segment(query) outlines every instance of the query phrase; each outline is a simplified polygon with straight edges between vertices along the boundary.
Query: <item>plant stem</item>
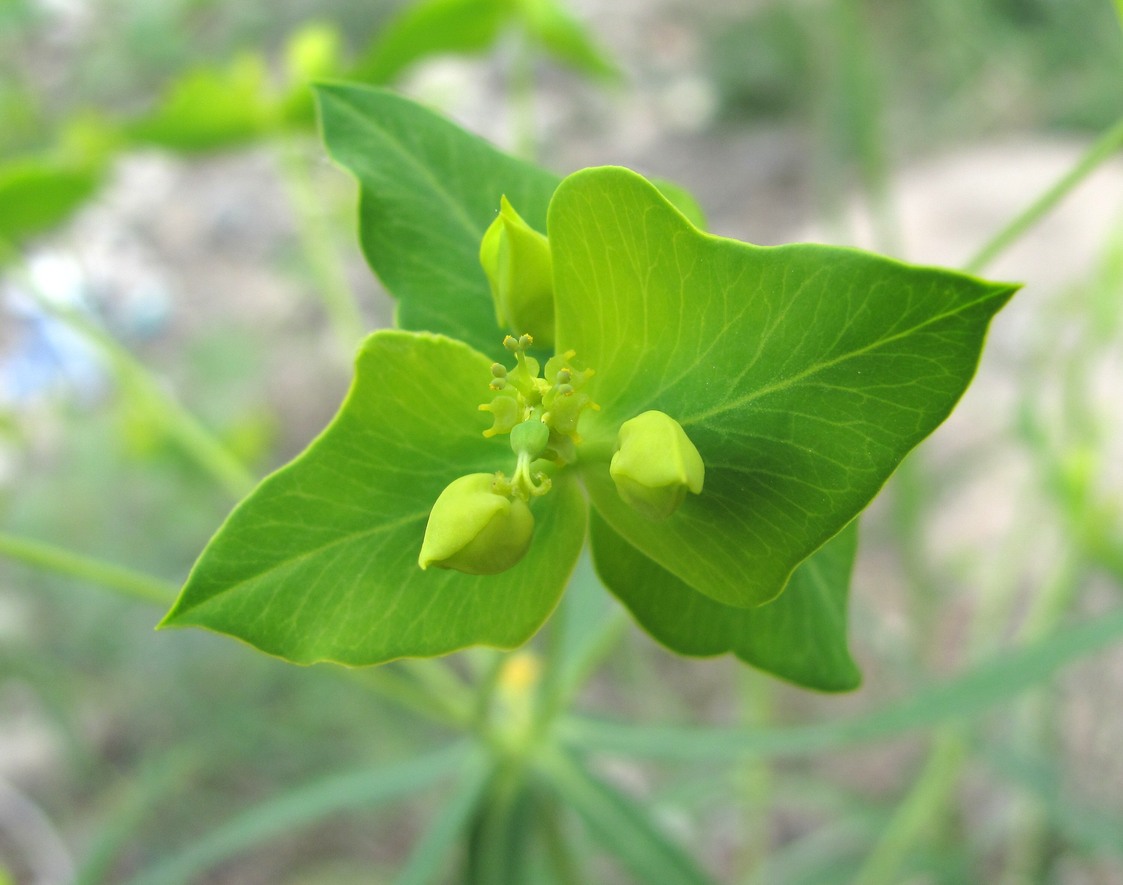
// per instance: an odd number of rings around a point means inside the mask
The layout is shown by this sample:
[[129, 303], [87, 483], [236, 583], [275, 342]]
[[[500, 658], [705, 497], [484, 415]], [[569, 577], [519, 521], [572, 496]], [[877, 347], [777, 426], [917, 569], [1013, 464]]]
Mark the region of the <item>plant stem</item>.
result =
[[300, 153], [299, 146], [293, 137], [285, 137], [281, 143], [280, 157], [284, 183], [297, 221], [297, 231], [306, 262], [333, 329], [345, 351], [348, 355], [363, 336], [366, 328], [358, 305], [335, 247], [334, 239], [325, 219], [322, 204], [315, 191], [306, 160]]
[[[1094, 170], [1123, 146], [1123, 120], [1120, 120], [1096, 140], [1092, 146], [1076, 164], [1051, 187], [996, 234], [962, 267], [966, 272], [974, 274], [978, 273], [1037, 223]], [[1117, 4], [1123, 0], [1116, 0]]]
[[241, 498], [254, 487], [256, 480], [241, 461], [193, 415], [177, 402], [172, 394], [140, 363], [131, 354], [96, 325], [74, 311], [56, 305], [42, 291], [12, 245], [0, 240], [0, 258], [13, 257], [23, 289], [36, 303], [39, 308], [70, 327], [99, 350], [122, 389], [132, 394], [150, 416], [180, 447], [185, 453], [216, 480], [232, 497]]
[[535, 120], [535, 81], [534, 52], [529, 38], [520, 34], [517, 39], [507, 81], [508, 104], [511, 109], [514, 152], [517, 156], [529, 162], [535, 162], [537, 158], [537, 142]]
[[952, 798], [967, 756], [968, 744], [966, 726], [959, 724], [943, 728], [937, 733], [923, 770], [906, 799], [897, 809], [874, 850], [866, 859], [853, 881], [858, 885], [888, 885], [900, 881], [900, 868], [915, 842], [933, 829], [934, 821], [944, 810]]
[[[759, 757], [746, 759], [740, 766], [739, 777], [744, 804], [742, 819], [744, 834], [739, 858], [740, 878], [747, 882], [761, 882], [770, 849], [769, 828], [769, 809], [773, 783], [772, 771], [768, 760]], [[756, 671], [744, 670], [737, 674], [740, 683], [744, 726], [748, 729], [766, 728], [772, 720], [773, 694], [772, 685]]]
[[5, 532], [0, 532], [0, 554], [28, 565], [87, 581], [114, 591], [124, 596], [168, 605], [174, 599], [178, 589], [175, 584], [153, 576], [77, 554], [60, 547], [19, 537]]
[[551, 800], [545, 800], [540, 811], [540, 830], [546, 854], [559, 885], [580, 885], [588, 880], [582, 874], [578, 860], [580, 854], [571, 844], [564, 829], [558, 802]]

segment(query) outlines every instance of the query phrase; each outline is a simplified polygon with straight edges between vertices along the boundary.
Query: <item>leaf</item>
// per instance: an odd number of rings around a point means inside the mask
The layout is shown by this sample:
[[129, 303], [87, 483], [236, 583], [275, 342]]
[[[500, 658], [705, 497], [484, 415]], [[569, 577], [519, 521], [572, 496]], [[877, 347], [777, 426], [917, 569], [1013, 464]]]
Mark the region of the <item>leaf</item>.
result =
[[399, 657], [440, 655], [475, 643], [511, 648], [529, 639], [553, 609], [584, 542], [586, 502], [575, 484], [560, 476], [550, 494], [534, 503], [535, 539], [525, 559], [499, 576], [478, 577], [434, 568], [422, 572], [417, 562], [429, 510], [444, 487], [459, 475], [513, 468], [514, 458], [505, 439], [484, 439], [481, 431], [490, 423], [477, 406], [490, 378], [490, 360], [462, 344], [440, 336], [384, 331], [369, 336], [357, 358], [355, 381], [340, 411], [324, 433], [298, 458], [262, 482], [233, 512], [200, 557], [179, 598], [162, 625], [195, 625], [234, 635], [267, 652], [301, 663], [329, 660], [352, 665], [374, 664]]
[[512, 18], [513, 10], [511, 0], [429, 0], [425, 2], [410, 4], [386, 24], [366, 55], [350, 73], [350, 78], [374, 84], [388, 84], [409, 66], [428, 57], [444, 54], [472, 54], [483, 53], [494, 45], [504, 24]]
[[461, 764], [457, 785], [451, 796], [445, 798], [438, 813], [431, 818], [424, 832], [413, 845], [407, 862], [395, 877], [395, 885], [418, 885], [438, 881], [442, 868], [446, 866], [454, 845], [462, 838], [472, 816], [485, 796], [488, 783], [494, 772], [494, 762], [482, 748], [478, 748]]
[[861, 677], [848, 649], [846, 611], [849, 581], [857, 545], [856, 523], [846, 529], [798, 567], [781, 597], [762, 607], [748, 609], [725, 606], [696, 591], [628, 544], [594, 513], [590, 533], [597, 569], [609, 590], [621, 600], [644, 629], [669, 649], [682, 655], [706, 657], [732, 652], [742, 661], [803, 686], [824, 691], [847, 691], [858, 687]]
[[[572, 349], [597, 372], [587, 389], [603, 409], [582, 420], [586, 439], [585, 480], [594, 504], [609, 525], [635, 547], [692, 587], [727, 605], [746, 607], [767, 603], [781, 592], [795, 567], [854, 518], [868, 504], [907, 452], [945, 419], [974, 373], [989, 320], [1016, 289], [941, 270], [914, 267], [851, 249], [802, 244], [764, 248], [704, 234], [694, 228], [643, 178], [625, 169], [606, 167], [575, 172], [559, 186], [550, 207], [548, 229], [554, 259], [558, 350]], [[617, 495], [606, 466], [620, 423], [651, 408], [661, 410], [680, 422], [706, 462], [705, 488], [665, 522], [655, 523], [632, 511]]]
[[691, 192], [685, 188], [671, 181], [663, 179], [651, 179], [651, 183], [658, 189], [662, 196], [684, 215], [692, 225], [700, 230], [705, 230], [707, 226], [705, 215], [703, 210]]
[[401, 328], [442, 333], [459, 339], [498, 360], [505, 357], [489, 286], [478, 257], [482, 234], [497, 214], [503, 194], [533, 228], [544, 232], [547, 205], [559, 178], [513, 158], [421, 106], [383, 90], [336, 84], [317, 87], [325, 138], [332, 157], [355, 175], [360, 184], [360, 238], [368, 263], [399, 302], [396, 320]]
[[624, 863], [640, 882], [669, 882], [699, 885], [709, 885], [712, 881], [685, 851], [665, 836], [638, 804], [614, 788], [598, 780], [566, 752], [556, 750], [540, 758], [539, 769], [560, 797], [583, 818], [592, 836]]
[[520, 4], [522, 16], [529, 34], [545, 51], [564, 64], [588, 76], [605, 80], [615, 80], [620, 78], [620, 70], [597, 44], [586, 27], [562, 5], [554, 0], [521, 0]]
[[95, 193], [101, 182], [101, 169], [44, 159], [29, 158], [9, 162], [0, 168], [0, 241], [6, 240], [13, 243], [47, 231], [65, 220]]
[[133, 140], [181, 151], [204, 151], [220, 149], [254, 139], [273, 128], [276, 122], [275, 108], [268, 97], [265, 64], [260, 57], [248, 54], [236, 59], [225, 68], [200, 68], [189, 71], [172, 82], [162, 103], [153, 113], [130, 124], [125, 132]]
[[1021, 692], [1052, 678], [1060, 668], [1118, 644], [1123, 637], [1123, 607], [1020, 647], [1004, 649], [956, 678], [914, 690], [907, 696], [868, 713], [796, 727], [744, 728], [713, 728], [643, 725], [587, 720], [567, 720], [562, 737], [569, 744], [596, 752], [621, 753], [631, 758], [641, 757], [671, 760], [713, 760], [745, 757], [789, 757], [806, 755], [884, 740], [912, 731], [972, 719], [1010, 702]]
[[128, 885], [171, 885], [202, 881], [205, 873], [223, 862], [265, 844], [285, 837], [343, 811], [369, 809], [412, 798], [430, 786], [476, 764], [476, 753], [465, 742], [388, 765], [339, 773], [268, 800], [234, 815], [210, 832], [192, 840], [183, 851], [161, 860], [159, 864], [131, 879]]

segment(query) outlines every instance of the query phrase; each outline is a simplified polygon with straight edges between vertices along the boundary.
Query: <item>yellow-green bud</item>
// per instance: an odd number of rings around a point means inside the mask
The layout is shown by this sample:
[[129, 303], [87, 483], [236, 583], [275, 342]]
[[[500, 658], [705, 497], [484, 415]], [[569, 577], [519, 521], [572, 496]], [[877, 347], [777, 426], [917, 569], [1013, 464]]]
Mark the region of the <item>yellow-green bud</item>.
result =
[[291, 79], [298, 81], [303, 85], [304, 81], [332, 75], [340, 68], [342, 54], [340, 34], [335, 27], [321, 22], [313, 22], [304, 25], [291, 36], [285, 49], [286, 65]]
[[480, 250], [480, 262], [489, 281], [499, 324], [517, 334], [530, 332], [538, 346], [552, 348], [554, 341], [554, 303], [551, 253], [547, 238], [527, 224], [503, 196], [499, 214], [484, 234]]
[[443, 490], [431, 510], [419, 558], [419, 566], [425, 570], [431, 565], [477, 575], [494, 574], [507, 570], [519, 562], [529, 548], [534, 528], [533, 515], [525, 502], [517, 498], [511, 499], [494, 491], [495, 474], [477, 473], [457, 478]]
[[620, 428], [617, 449], [610, 462], [610, 473], [621, 498], [635, 510], [654, 520], [665, 519], [675, 512], [684, 500], [687, 491], [697, 494], [703, 490], [704, 465], [700, 454], [679, 423], [663, 412], [649, 411], [625, 422]]

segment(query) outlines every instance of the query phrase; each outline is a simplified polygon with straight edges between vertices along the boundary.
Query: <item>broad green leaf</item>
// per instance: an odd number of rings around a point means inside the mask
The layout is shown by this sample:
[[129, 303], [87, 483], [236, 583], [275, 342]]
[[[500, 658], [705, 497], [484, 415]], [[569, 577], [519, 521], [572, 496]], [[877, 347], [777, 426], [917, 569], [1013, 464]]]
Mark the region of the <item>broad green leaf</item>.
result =
[[386, 91], [332, 83], [318, 88], [325, 140], [332, 157], [356, 176], [360, 184], [360, 236], [367, 261], [398, 301], [397, 323], [402, 328], [448, 334], [498, 359], [505, 358], [489, 286], [478, 258], [482, 235], [499, 210], [501, 196], [506, 195], [520, 215], [536, 230], [545, 231], [546, 209], [559, 178], [513, 158], [417, 104]]
[[844, 530], [797, 568], [782, 596], [765, 606], [749, 609], [725, 606], [696, 591], [628, 544], [594, 513], [589, 532], [598, 570], [608, 589], [622, 601], [643, 628], [672, 651], [689, 656], [712, 656], [731, 652], [748, 664], [803, 686], [826, 691], [850, 691], [860, 684], [860, 674], [850, 655], [846, 639], [848, 586], [857, 543], [856, 523]]
[[512, 0], [429, 0], [408, 5], [383, 28], [367, 54], [350, 73], [350, 78], [374, 84], [388, 84], [399, 74], [415, 62], [441, 54], [475, 54], [485, 52], [494, 45], [504, 24], [511, 19], [514, 11]]
[[46, 159], [25, 159], [10, 162], [0, 168], [0, 241], [6, 240], [13, 243], [44, 232], [62, 222], [94, 194], [101, 182], [101, 174], [99, 169]]
[[[640, 175], [611, 166], [574, 173], [559, 186], [550, 207], [548, 229], [554, 259], [558, 349], [572, 349], [597, 372], [587, 388], [603, 410], [588, 415], [581, 429], [587, 440], [585, 480], [594, 504], [611, 527], [636, 548], [694, 588], [729, 606], [750, 607], [775, 599], [798, 564], [850, 522], [871, 500], [907, 452], [944, 420], [972, 378], [990, 319], [1016, 289], [946, 271], [911, 266], [855, 250], [813, 245], [759, 247], [700, 233]], [[655, 523], [632, 511], [616, 493], [606, 465], [620, 423], [651, 408], [661, 410], [680, 422], [706, 462], [705, 488], [665, 522]]]
[[575, 483], [560, 476], [551, 493], [534, 503], [535, 539], [523, 561], [500, 575], [479, 577], [433, 568], [423, 572], [416, 563], [430, 508], [446, 485], [462, 474], [513, 469], [514, 457], [505, 438], [484, 439], [482, 432], [490, 422], [477, 408], [490, 380], [490, 360], [461, 343], [439, 336], [385, 330], [369, 337], [359, 353], [353, 386], [336, 418], [300, 457], [265, 480], [238, 506], [206, 548], [163, 625], [195, 625], [234, 635], [265, 651], [300, 663], [327, 660], [353, 665], [373, 664], [399, 657], [440, 655], [475, 643], [512, 648], [531, 636], [554, 608], [584, 541], [586, 503]]
[[172, 83], [161, 105], [149, 115], [130, 124], [126, 131], [133, 140], [181, 151], [203, 151], [219, 149], [254, 139], [275, 126], [277, 118], [275, 106], [268, 96], [265, 65], [261, 57], [245, 54], [223, 69], [201, 68], [187, 72]]

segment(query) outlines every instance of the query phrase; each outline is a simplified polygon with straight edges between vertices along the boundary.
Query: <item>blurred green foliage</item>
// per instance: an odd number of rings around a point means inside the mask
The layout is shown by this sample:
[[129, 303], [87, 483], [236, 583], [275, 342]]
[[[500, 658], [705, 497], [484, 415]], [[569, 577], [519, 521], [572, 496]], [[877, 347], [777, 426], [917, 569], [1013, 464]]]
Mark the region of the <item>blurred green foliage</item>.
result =
[[863, 53], [874, 67], [895, 123], [891, 131], [915, 149], [928, 141], [1008, 128], [1101, 129], [1118, 118], [1123, 35], [1110, 5], [1102, 0], [968, 0], [952, 3], [899, 3], [888, 0], [824, 0], [806, 3], [764, 3], [748, 14], [729, 17], [711, 30], [708, 57], [727, 119], [794, 116], [809, 113], [837, 77], [844, 43], [838, 40], [838, 10], [857, 19]]
[[[835, 706], [737, 679], [722, 663], [671, 668], [665, 654], [633, 634], [615, 642], [582, 700], [570, 737], [604, 717], [643, 724], [631, 732], [584, 733], [599, 779], [583, 784], [585, 821], [558, 813], [552, 788], [541, 783], [518, 807], [554, 824], [530, 832], [529, 880], [549, 882], [559, 833], [573, 846], [584, 881], [621, 881], [627, 874], [594, 849], [613, 821], [631, 825], [624, 863], [644, 864], [644, 811], [749, 882], [851, 883], [871, 856], [897, 859], [886, 880], [1035, 881], [1119, 876], [1123, 854], [1112, 743], [1067, 745], [1073, 723], [1091, 715], [1052, 683], [1030, 705], [1002, 706], [1011, 659], [1019, 680], [1062, 644], [1078, 652], [1087, 634], [1048, 634], [1011, 656], [1007, 644], [1030, 594], [1041, 592], [1058, 622], [1111, 607], [1123, 582], [1123, 513], [1117, 488], [1103, 480], [1118, 468], [1115, 427], [1100, 388], [1119, 351], [1123, 231], [1115, 229], [1099, 264], [1034, 321], [1022, 354], [1021, 424], [992, 448], [977, 442], [958, 468], [925, 451], [903, 467], [889, 492], [896, 506], [866, 522], [866, 543], [877, 558], [897, 564], [909, 589], [910, 619], [903, 626], [872, 597], [855, 623], [856, 644], [875, 648], [869, 693], [854, 700], [857, 726]], [[0, 721], [6, 738], [30, 722], [51, 763], [27, 788], [71, 843], [82, 883], [119, 882], [175, 862], [202, 881], [300, 885], [391, 881], [430, 821], [451, 821], [474, 784], [468, 776], [459, 791], [426, 788], [389, 813], [375, 801], [402, 760], [447, 746], [451, 731], [436, 718], [393, 700], [393, 688], [424, 682], [404, 663], [362, 673], [293, 668], [205, 635], [151, 633], [159, 611], [5, 561], [0, 568]], [[0, 0], [0, 237], [38, 235], [88, 198], [115, 151], [143, 142], [193, 150], [255, 140], [280, 119], [304, 131], [312, 118], [294, 83], [369, 56], [371, 42], [407, 4], [244, 0], [101, 0], [85, 4], [82, 28], [33, 0]], [[824, 168], [867, 169], [891, 155], [982, 132], [1100, 128], [1118, 117], [1123, 40], [1108, 3], [1095, 0], [994, 0], [920, 4], [865, 1], [840, 10], [829, 3], [766, 3], [754, 15], [714, 26], [707, 52], [726, 125], [781, 119], [809, 121]], [[229, 498], [126, 391], [89, 403], [54, 396], [19, 414], [0, 414], [4, 466], [0, 515], [5, 529], [133, 565], [176, 583], [227, 507]], [[250, 330], [227, 327], [155, 361], [218, 437], [251, 464], [276, 461], [277, 426], [262, 392], [271, 370]], [[950, 768], [942, 794], [921, 793], [925, 741], [890, 740], [908, 720], [888, 697], [936, 699], [921, 727], [946, 726], [966, 696], [931, 684], [978, 600], [991, 656], [950, 684], [993, 712], [971, 721], [967, 771]], [[1002, 549], [981, 557], [927, 546], [940, 524], [939, 504], [1019, 453], [1033, 459], [1017, 521]], [[178, 132], [166, 109], [190, 104], [229, 77], [254, 99], [204, 135]], [[1110, 715], [1111, 669], [1096, 659], [1076, 672], [1096, 715]], [[1040, 558], [1044, 537], [1065, 551], [1046, 587], [1031, 586], [1025, 564]], [[617, 807], [603, 794], [603, 778], [642, 798], [646, 808]], [[727, 723], [729, 734], [646, 726], [652, 722]], [[466, 655], [455, 662], [460, 676], [481, 678], [489, 660]], [[768, 744], [804, 748], [773, 766]], [[766, 750], [734, 752], [722, 741], [752, 739]], [[291, 816], [289, 801], [324, 812], [302, 821]], [[677, 752], [640, 760], [641, 741]], [[22, 858], [3, 858], [10, 879], [21, 882]], [[988, 807], [1010, 810], [994, 822], [979, 817]], [[452, 757], [423, 756], [439, 773]], [[612, 624], [609, 615], [595, 610], [585, 623]]]

